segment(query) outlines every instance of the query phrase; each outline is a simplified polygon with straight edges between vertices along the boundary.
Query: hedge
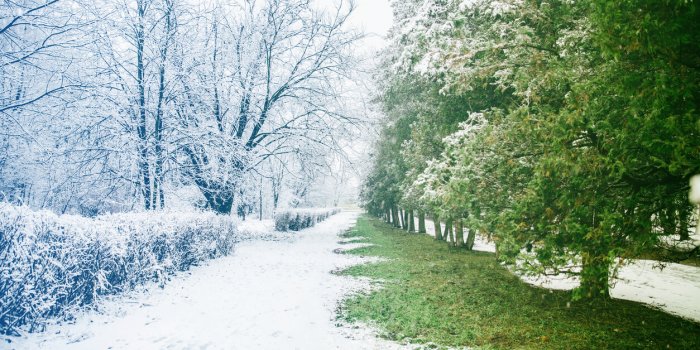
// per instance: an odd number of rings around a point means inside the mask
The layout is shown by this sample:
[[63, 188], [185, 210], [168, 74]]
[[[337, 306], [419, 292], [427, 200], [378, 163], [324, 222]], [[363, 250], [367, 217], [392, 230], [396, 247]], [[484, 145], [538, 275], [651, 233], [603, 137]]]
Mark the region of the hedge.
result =
[[317, 223], [323, 221], [329, 217], [341, 211], [337, 208], [326, 208], [324, 209], [290, 209], [281, 211], [275, 214], [275, 229], [278, 231], [298, 231], [313, 226]]
[[148, 282], [156, 282], [162, 287], [175, 272], [187, 270], [202, 261], [229, 254], [238, 238], [234, 219], [205, 212], [189, 213], [159, 212], [106, 215], [92, 219], [73, 215], [59, 215], [46, 211], [33, 211], [29, 208], [0, 203], [0, 335], [19, 335], [23, 331], [42, 331], [50, 318], [69, 317], [72, 309], [92, 304], [98, 296], [120, 293]]

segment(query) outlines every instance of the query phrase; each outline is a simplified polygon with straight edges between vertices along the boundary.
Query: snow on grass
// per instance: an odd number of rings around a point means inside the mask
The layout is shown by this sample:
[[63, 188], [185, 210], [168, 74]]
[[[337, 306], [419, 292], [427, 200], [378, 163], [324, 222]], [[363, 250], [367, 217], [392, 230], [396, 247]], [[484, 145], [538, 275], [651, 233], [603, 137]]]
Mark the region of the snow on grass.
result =
[[359, 242], [367, 241], [369, 239], [366, 237], [352, 237], [348, 238], [345, 238], [340, 240], [339, 243], [342, 244], [356, 243]]
[[366, 242], [351, 242], [349, 243], [342, 243], [344, 244], [342, 248], [335, 249], [337, 250], [335, 251], [344, 252], [350, 251], [352, 250], [374, 246], [374, 244]]
[[[662, 269], [657, 261], [643, 260], [632, 260], [629, 264], [622, 266], [611, 290], [611, 297], [644, 303], [682, 317], [700, 321], [700, 268], [672, 263], [664, 263]], [[561, 275], [554, 276], [519, 276], [522, 280], [530, 284], [550, 289], [563, 290], [570, 290], [579, 286], [579, 280], [573, 276]], [[482, 237], [477, 237], [475, 243], [474, 250], [490, 252], [495, 252], [495, 245]], [[434, 237], [434, 229], [433, 222], [426, 219], [426, 233]], [[695, 235], [689, 242], [700, 241]], [[444, 223], [441, 227], [444, 231]]]
[[[232, 255], [210, 261], [176, 277], [163, 289], [152, 286], [147, 291], [136, 292], [97, 303], [102, 312], [86, 311], [79, 315], [74, 324], [52, 325], [43, 333], [29, 334], [3, 346], [13, 349], [204, 349], [398, 349], [403, 347], [377, 338], [371, 328], [360, 326], [356, 329], [338, 327], [335, 320], [335, 311], [339, 302], [346, 294], [366, 290], [371, 281], [328, 273], [369, 261], [353, 255], [334, 254], [333, 250], [338, 247], [338, 235], [354, 225], [358, 212], [343, 212], [314, 227], [276, 241], [262, 240], [247, 240], [240, 243]], [[263, 232], [258, 224], [250, 223], [258, 232]]]

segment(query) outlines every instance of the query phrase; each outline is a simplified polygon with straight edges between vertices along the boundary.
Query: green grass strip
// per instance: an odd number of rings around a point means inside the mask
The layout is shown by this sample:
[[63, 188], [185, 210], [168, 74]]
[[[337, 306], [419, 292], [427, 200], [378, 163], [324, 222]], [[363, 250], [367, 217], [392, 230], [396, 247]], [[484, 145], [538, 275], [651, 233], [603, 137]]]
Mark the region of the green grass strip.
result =
[[465, 346], [488, 349], [700, 349], [700, 324], [667, 314], [634, 302], [619, 300], [592, 303], [588, 302], [571, 302], [570, 292], [548, 290], [528, 285], [497, 263], [493, 253], [471, 252], [452, 247], [421, 234], [410, 234], [393, 228], [376, 219], [365, 216], [359, 219], [357, 225], [347, 236], [363, 236], [376, 246], [352, 250], [347, 253], [391, 258], [386, 262], [352, 267], [341, 273], [346, 275], [371, 277], [387, 281], [383, 288], [365, 295], [356, 295], [345, 300], [341, 309], [341, 316], [350, 322], [359, 321], [369, 322], [378, 326], [387, 338], [394, 340], [409, 340], [414, 343], [433, 343], [442, 346]]

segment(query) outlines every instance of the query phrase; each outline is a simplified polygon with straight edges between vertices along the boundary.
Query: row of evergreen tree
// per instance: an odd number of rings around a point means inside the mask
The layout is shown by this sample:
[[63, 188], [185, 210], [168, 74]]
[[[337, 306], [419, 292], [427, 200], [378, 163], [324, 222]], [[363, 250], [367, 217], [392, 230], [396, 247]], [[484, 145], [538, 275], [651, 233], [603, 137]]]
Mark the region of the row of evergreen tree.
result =
[[[386, 116], [373, 156], [373, 167], [364, 184], [363, 203], [370, 212], [395, 223], [412, 222], [411, 216], [428, 216], [461, 234], [463, 226], [469, 233], [485, 235], [497, 243], [498, 258], [533, 273], [568, 273], [580, 276], [581, 285], [573, 295], [577, 298], [608, 298], [611, 275], [620, 261], [641, 256], [660, 256], [668, 243], [687, 240], [699, 216], [688, 200], [689, 179], [700, 170], [700, 14], [693, 0], [588, 0], [580, 1], [558, 0], [412, 0], [393, 3], [396, 20], [384, 58], [379, 101]], [[671, 257], [681, 260], [698, 253], [698, 248]], [[454, 242], [464, 244], [461, 236]]]

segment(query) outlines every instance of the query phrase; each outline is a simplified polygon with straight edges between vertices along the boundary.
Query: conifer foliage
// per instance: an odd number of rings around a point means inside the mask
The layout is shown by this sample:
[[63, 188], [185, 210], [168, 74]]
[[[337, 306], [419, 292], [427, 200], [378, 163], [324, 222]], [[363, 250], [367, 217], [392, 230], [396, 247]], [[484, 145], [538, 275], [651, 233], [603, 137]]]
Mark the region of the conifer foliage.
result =
[[[447, 224], [444, 234], [435, 235], [468, 248], [475, 234], [487, 235], [497, 243], [498, 258], [530, 273], [566, 273], [580, 276], [581, 284], [574, 294], [576, 298], [608, 298], [611, 274], [619, 262], [644, 254], [660, 254], [659, 242], [687, 241], [697, 221], [697, 212], [688, 199], [689, 179], [700, 172], [700, 15], [696, 1], [577, 1], [555, 0], [543, 1], [430, 0], [419, 2], [393, 2], [397, 24], [391, 33], [391, 46], [384, 56], [383, 85], [380, 100], [386, 116], [376, 148], [373, 169], [365, 181], [363, 198], [366, 209], [401, 226], [401, 211], [419, 211]], [[466, 241], [448, 234], [456, 229], [459, 238], [466, 228]], [[686, 256], [699, 253], [695, 247]]]

